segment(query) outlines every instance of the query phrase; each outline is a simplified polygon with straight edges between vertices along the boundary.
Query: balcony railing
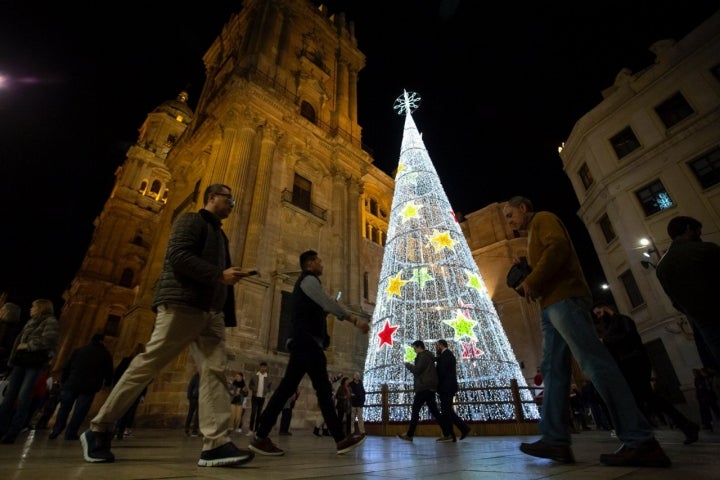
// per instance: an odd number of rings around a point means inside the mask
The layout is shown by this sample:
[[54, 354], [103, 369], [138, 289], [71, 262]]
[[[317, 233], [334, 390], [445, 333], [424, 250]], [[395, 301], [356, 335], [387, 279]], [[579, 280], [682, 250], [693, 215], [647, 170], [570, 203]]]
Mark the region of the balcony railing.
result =
[[300, 202], [295, 199], [292, 191], [286, 189], [281, 192], [281, 198], [283, 202], [290, 204], [300, 209], [308, 212], [324, 221], [327, 220], [327, 210], [320, 207], [316, 205], [311, 202]]

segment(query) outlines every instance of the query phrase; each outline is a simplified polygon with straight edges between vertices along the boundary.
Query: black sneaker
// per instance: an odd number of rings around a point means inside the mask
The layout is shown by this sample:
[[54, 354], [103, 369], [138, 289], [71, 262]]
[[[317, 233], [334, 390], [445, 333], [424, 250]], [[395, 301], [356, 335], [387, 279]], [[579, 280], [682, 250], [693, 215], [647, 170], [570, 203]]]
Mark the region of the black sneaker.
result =
[[444, 443], [453, 442], [453, 443], [456, 442], [456, 438], [450, 435], [448, 435], [446, 436], [441, 437], [437, 439], [436, 438], [436, 442]]
[[344, 439], [336, 443], [337, 447], [337, 454], [344, 454], [349, 452], [354, 449], [360, 445], [365, 441], [366, 437], [365, 435], [349, 435]]
[[85, 461], [93, 463], [109, 463], [114, 462], [115, 458], [110, 449], [113, 432], [94, 432], [88, 428], [80, 437]]
[[202, 451], [197, 465], [201, 467], [218, 467], [244, 464], [250, 461], [254, 458], [254, 453], [246, 450], [242, 450], [236, 447], [232, 442], [228, 443], [210, 450]]
[[397, 437], [398, 438], [405, 441], [412, 442], [413, 442], [413, 437], [409, 436], [406, 434], [398, 434]]
[[698, 441], [699, 435], [699, 426], [693, 422], [689, 422], [680, 429], [685, 434], [686, 438], [683, 442], [686, 445], [694, 443]]
[[470, 433], [471, 432], [471, 428], [469, 426], [465, 426], [467, 427], [463, 430], [462, 429], [461, 435], [459, 438], [460, 440], [464, 440]]
[[269, 437], [261, 438], [255, 436], [255, 437], [248, 447], [251, 450], [261, 455], [274, 456], [280, 456], [284, 454], [284, 450], [279, 448], [271, 441]]

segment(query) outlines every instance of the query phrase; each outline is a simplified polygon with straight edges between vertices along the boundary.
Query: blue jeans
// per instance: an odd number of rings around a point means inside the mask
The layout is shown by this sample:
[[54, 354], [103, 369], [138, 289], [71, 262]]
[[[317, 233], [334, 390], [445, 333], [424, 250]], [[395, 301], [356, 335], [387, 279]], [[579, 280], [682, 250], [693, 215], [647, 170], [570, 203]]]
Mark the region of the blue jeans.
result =
[[545, 307], [541, 313], [541, 326], [543, 337], [543, 357], [541, 367], [545, 385], [541, 418], [539, 426], [543, 441], [556, 445], [570, 445], [571, 437], [568, 429], [569, 401], [571, 382], [571, 357], [575, 358], [583, 372], [587, 375], [606, 404], [619, 440], [632, 449], [654, 437], [651, 426], [639, 410], [631, 391], [619, 368], [605, 346], [600, 341], [594, 328], [590, 312], [590, 298], [579, 297], [562, 300]]
[[13, 366], [9, 376], [4, 398], [0, 406], [0, 433], [18, 434], [26, 424], [30, 411], [32, 392], [36, 384], [42, 373], [42, 367], [25, 367]]

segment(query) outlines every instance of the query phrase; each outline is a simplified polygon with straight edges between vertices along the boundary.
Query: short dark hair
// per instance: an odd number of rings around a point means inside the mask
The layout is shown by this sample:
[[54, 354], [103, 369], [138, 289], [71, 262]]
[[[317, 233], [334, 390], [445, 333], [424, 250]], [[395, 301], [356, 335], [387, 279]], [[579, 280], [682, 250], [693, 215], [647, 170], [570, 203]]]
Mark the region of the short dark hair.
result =
[[417, 340], [412, 343], [413, 348], [414, 347], [419, 347], [423, 349], [423, 350], [425, 349], [425, 345], [423, 341], [419, 340]]
[[259, 364], [259, 366], [266, 366], [268, 365], [267, 362], [263, 361], [262, 360]]
[[448, 348], [448, 344], [446, 340], [444, 339], [440, 339], [436, 342], [446, 348]]
[[522, 205], [526, 206], [527, 211], [532, 212], [534, 211], [534, 206], [530, 199], [522, 196], [512, 196], [507, 202], [509, 206], [516, 208]]
[[673, 240], [682, 235], [689, 229], [694, 230], [698, 230], [702, 228], [702, 223], [694, 218], [687, 216], [676, 216], [670, 220], [667, 226], [667, 232], [669, 236]]
[[97, 333], [93, 335], [91, 341], [94, 343], [102, 343], [104, 340], [104, 334], [100, 333]]
[[300, 254], [299, 260], [300, 266], [302, 270], [305, 270], [306, 264], [310, 261], [315, 259], [318, 255], [317, 251], [312, 250], [308, 250]]
[[206, 205], [208, 202], [211, 194], [225, 193], [222, 190], [226, 189], [232, 192], [232, 189], [228, 186], [224, 184], [219, 183], [215, 183], [208, 186], [205, 190], [203, 200]]

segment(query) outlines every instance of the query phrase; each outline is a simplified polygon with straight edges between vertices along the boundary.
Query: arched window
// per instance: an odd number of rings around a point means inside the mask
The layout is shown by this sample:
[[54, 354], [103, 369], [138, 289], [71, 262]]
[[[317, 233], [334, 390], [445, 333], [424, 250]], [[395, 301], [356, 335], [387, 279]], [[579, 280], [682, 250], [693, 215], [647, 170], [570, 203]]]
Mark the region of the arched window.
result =
[[316, 114], [315, 110], [311, 104], [306, 101], [302, 101], [300, 111], [301, 116], [307, 119], [313, 123], [316, 123]]
[[147, 180], [143, 180], [138, 190], [138, 192], [144, 195], [146, 192], [148, 184]]
[[159, 194], [161, 187], [161, 182], [158, 180], [154, 180], [151, 187], [150, 191], [153, 195], [153, 196], [157, 198]]

